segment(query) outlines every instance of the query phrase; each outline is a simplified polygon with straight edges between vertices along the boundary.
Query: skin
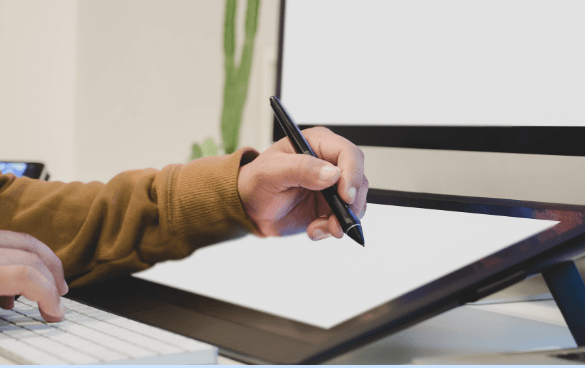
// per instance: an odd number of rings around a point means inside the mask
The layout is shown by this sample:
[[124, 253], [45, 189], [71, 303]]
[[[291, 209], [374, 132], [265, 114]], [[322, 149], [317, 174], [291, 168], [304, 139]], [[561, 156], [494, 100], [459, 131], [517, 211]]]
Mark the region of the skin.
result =
[[[293, 234], [306, 231], [313, 241], [332, 236], [340, 239], [344, 235], [338, 222], [321, 195], [318, 191], [336, 184], [341, 197], [361, 219], [365, 213], [368, 182], [364, 174], [364, 155], [360, 149], [347, 140], [324, 128], [312, 128], [302, 132], [319, 158], [296, 154], [287, 137], [279, 141], [252, 161], [240, 167], [238, 189], [244, 208], [263, 236], [275, 236]], [[38, 302], [40, 312], [45, 321], [54, 322], [62, 320], [66, 310], [59, 299], [69, 291], [64, 278], [62, 263], [49, 247], [30, 235], [0, 230], [0, 308], [11, 310], [14, 306], [14, 295], [22, 295], [30, 300]]]
[[11, 280], [7, 282], [0, 282], [0, 307], [4, 309], [12, 309], [14, 305], [14, 295], [22, 295], [30, 300], [38, 302], [40, 312], [43, 318], [50, 322], [62, 321], [66, 309], [61, 305], [60, 295], [65, 295], [69, 290], [64, 278], [62, 263], [49, 247], [30, 235], [0, 230], [0, 280]]
[[[320, 159], [296, 153], [288, 138], [283, 138], [265, 151], [253, 161], [241, 167], [238, 180], [238, 189], [245, 209], [263, 236], [275, 236], [293, 234], [306, 231], [313, 241], [323, 239], [331, 235], [339, 239], [344, 235], [338, 222], [320, 193], [316, 192], [336, 184], [340, 196], [361, 219], [366, 212], [366, 197], [369, 186], [368, 181], [364, 174], [364, 154], [359, 148], [345, 138], [336, 135], [326, 128], [319, 127], [304, 130], [303, 135]], [[332, 171], [327, 179], [320, 175], [322, 168], [328, 168]], [[351, 187], [355, 188], [355, 197], [349, 195]]]

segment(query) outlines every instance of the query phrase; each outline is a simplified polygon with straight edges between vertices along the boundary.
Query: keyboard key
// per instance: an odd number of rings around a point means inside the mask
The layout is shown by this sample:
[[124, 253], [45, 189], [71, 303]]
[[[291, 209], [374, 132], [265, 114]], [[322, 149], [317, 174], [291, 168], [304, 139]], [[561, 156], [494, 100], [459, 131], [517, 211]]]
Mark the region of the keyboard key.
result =
[[18, 328], [14, 329], [8, 330], [3, 330], [2, 333], [12, 337], [14, 338], [18, 338], [19, 339], [27, 336], [34, 333], [29, 330], [25, 329], [18, 326], [14, 326]]
[[60, 359], [41, 350], [32, 345], [30, 345], [18, 340], [11, 340], [2, 340], [0, 347], [0, 351], [5, 349], [7, 356], [11, 357], [15, 355], [18, 356], [23, 363], [30, 364], [57, 365], [61, 365], [68, 364], [68, 362]]
[[20, 322], [15, 323], [15, 325], [26, 328], [30, 326], [44, 325], [45, 324], [39, 321], [33, 320], [32, 321], [28, 321]]
[[149, 350], [153, 350], [161, 355], [180, 353], [185, 351], [179, 348], [132, 331], [130, 331], [108, 323], [99, 321], [101, 322], [88, 324], [85, 326], [99, 331], [133, 343]]
[[128, 359], [131, 358], [127, 355], [113, 351], [90, 341], [71, 334], [63, 333], [61, 334], [49, 337], [50, 339], [84, 352], [98, 358], [103, 362], [108, 362]]
[[29, 317], [18, 314], [13, 316], [5, 318], [5, 320], [13, 323], [24, 322], [29, 322], [33, 321], [33, 319]]
[[205, 343], [164, 330], [141, 323], [122, 317], [108, 319], [107, 322], [117, 325], [132, 331], [150, 336], [156, 339], [179, 347], [188, 351], [195, 351], [207, 349], [212, 346]]
[[47, 352], [61, 357], [74, 364], [91, 364], [100, 363], [99, 359], [81, 352], [43, 336], [36, 335], [36, 337], [27, 339], [27, 343]]
[[47, 324], [42, 323], [31, 325], [29, 325], [23, 327], [31, 331], [41, 334], [52, 331], [59, 331], [58, 329], [51, 326]]
[[59, 327], [66, 331], [114, 350], [128, 355], [133, 358], [139, 358], [158, 355], [155, 352], [146, 350], [137, 346], [112, 336], [78, 324], [73, 324], [65, 327]]
[[8, 324], [10, 325], [0, 326], [0, 332], [14, 330], [18, 330], [22, 329], [20, 327], [13, 324]]

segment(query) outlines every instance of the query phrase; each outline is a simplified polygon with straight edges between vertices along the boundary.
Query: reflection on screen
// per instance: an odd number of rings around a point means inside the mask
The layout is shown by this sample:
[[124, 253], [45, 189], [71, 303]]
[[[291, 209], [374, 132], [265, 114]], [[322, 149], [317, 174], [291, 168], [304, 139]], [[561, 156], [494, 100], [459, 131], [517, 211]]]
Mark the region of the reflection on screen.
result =
[[204, 248], [185, 260], [160, 264], [136, 275], [141, 278], [327, 329], [517, 242], [554, 226], [558, 221], [527, 219], [383, 205], [368, 204], [368, 210], [362, 222], [366, 244], [364, 249], [347, 237], [313, 242], [304, 234], [281, 238], [261, 239], [250, 235], [240, 239]]
[[13, 174], [18, 177], [19, 177], [23, 176], [27, 168], [27, 164], [25, 163], [2, 162], [1, 162], [0, 163], [0, 172], [3, 174]]

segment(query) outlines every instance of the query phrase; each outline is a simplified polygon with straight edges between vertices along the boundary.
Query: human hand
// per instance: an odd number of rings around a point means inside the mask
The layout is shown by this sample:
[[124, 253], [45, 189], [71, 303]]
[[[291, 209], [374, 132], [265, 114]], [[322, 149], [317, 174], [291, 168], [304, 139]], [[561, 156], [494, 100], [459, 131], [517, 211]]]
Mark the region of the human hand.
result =
[[55, 322], [62, 320], [66, 310], [60, 300], [60, 295], [65, 295], [69, 290], [64, 278], [62, 263], [49, 247], [30, 235], [8, 231], [0, 230], [0, 307], [4, 309], [14, 309], [14, 295], [22, 295], [32, 301], [38, 302], [41, 315], [46, 321]]
[[366, 197], [369, 186], [368, 181], [364, 174], [364, 156], [362, 151], [351, 142], [325, 128], [319, 127], [303, 130], [303, 135], [316, 154], [320, 159], [307, 155], [296, 153], [288, 138], [283, 138], [261, 154], [256, 159], [240, 168], [238, 180], [238, 189], [244, 208], [263, 236], [287, 235], [307, 231], [312, 240], [319, 240], [332, 235], [337, 238], [343, 237], [343, 230], [319, 191], [337, 183], [338, 192], [341, 198], [350, 205], [355, 214], [362, 219], [366, 209]]

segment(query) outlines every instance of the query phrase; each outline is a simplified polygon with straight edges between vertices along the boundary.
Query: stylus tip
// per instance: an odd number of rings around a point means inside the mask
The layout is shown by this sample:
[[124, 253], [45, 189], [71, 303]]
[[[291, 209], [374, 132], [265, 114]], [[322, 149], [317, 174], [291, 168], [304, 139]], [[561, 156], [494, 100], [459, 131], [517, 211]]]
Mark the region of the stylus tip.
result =
[[359, 244], [365, 247], [365, 243], [361, 226], [354, 226], [348, 230], [347, 234], [348, 236]]

